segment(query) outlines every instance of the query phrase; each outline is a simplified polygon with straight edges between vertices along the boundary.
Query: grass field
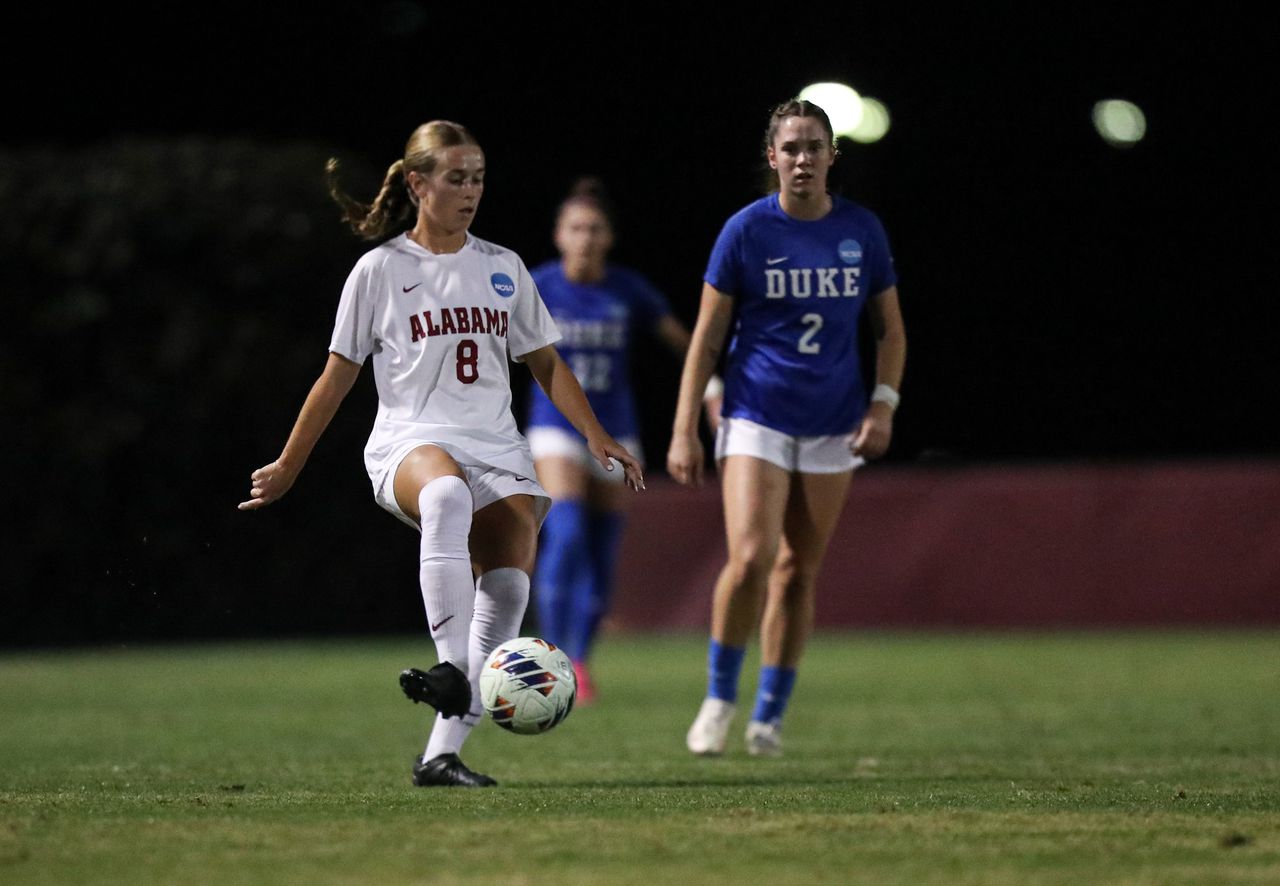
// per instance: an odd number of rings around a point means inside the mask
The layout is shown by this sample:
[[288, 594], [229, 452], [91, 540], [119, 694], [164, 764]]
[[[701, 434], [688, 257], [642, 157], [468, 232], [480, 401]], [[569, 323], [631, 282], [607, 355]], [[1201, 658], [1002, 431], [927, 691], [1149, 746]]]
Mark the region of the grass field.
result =
[[409, 763], [425, 737], [426, 709], [403, 700], [395, 678], [401, 667], [434, 660], [425, 641], [272, 643], [0, 655], [0, 883], [747, 883], [1280, 883], [1280, 633], [825, 635], [813, 644], [788, 718], [785, 758], [751, 759], [740, 748], [741, 722], [725, 758], [697, 760], [683, 750], [683, 735], [701, 697], [704, 649], [701, 637], [608, 637], [595, 667], [603, 698], [546, 736], [519, 737], [482, 723], [463, 758], [502, 783], [494, 791], [413, 789]]

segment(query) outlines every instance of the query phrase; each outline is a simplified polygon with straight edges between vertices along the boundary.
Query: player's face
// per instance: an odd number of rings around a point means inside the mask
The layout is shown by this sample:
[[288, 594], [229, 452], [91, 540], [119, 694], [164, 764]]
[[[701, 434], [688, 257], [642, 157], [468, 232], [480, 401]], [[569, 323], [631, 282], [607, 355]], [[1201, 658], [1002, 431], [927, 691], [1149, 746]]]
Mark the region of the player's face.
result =
[[447, 231], [462, 231], [468, 228], [477, 210], [484, 187], [485, 162], [483, 152], [476, 145], [461, 145], [445, 149], [432, 172], [426, 175], [412, 171], [407, 176], [408, 184], [419, 200], [419, 212], [430, 224]]
[[580, 203], [571, 203], [561, 211], [555, 231], [555, 243], [562, 256], [570, 261], [593, 265], [602, 263], [613, 244], [613, 235], [609, 222], [602, 212], [592, 206]]
[[833, 147], [825, 129], [817, 118], [793, 116], [786, 118], [780, 123], [767, 153], [770, 166], [778, 172], [780, 189], [798, 197], [820, 196], [826, 192], [828, 171], [834, 160]]

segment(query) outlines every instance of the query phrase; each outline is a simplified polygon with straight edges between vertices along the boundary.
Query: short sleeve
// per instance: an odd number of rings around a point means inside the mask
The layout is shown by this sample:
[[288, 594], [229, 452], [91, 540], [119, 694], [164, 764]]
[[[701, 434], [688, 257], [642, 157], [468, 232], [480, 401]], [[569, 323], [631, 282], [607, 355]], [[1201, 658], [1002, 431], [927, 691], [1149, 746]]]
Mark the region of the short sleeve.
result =
[[704, 281], [726, 295], [740, 295], [743, 290], [742, 228], [737, 215], [726, 223], [717, 239], [712, 251], [704, 277]]
[[531, 275], [522, 261], [517, 257], [517, 288], [508, 330], [508, 348], [513, 360], [520, 363], [525, 355], [560, 340], [561, 335]]
[[869, 265], [868, 270], [869, 287], [867, 291], [874, 296], [897, 284], [896, 270], [886, 231], [878, 218], [873, 215], [870, 227], [874, 238], [872, 249], [868, 250]]
[[373, 290], [374, 270], [370, 262], [360, 261], [351, 272], [342, 291], [329, 350], [361, 365], [374, 349], [373, 328], [376, 294]]

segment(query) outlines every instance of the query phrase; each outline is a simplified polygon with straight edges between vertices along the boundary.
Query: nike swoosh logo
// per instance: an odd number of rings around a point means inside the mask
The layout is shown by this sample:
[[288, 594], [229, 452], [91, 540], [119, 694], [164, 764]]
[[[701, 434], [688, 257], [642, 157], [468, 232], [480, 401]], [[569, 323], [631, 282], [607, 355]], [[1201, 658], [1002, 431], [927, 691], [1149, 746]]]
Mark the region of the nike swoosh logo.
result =
[[785, 257], [773, 258], [766, 258], [765, 262], [767, 266], [768, 265], [774, 265], [785, 261], [790, 257], [784, 256]]
[[421, 282], [413, 284], [413, 286], [403, 287], [402, 286], [403, 292], [407, 293], [411, 291], [421, 285]]
[[518, 475], [514, 475], [517, 481], [526, 481], [524, 482], [530, 481], [528, 477]]
[[454, 615], [451, 615], [437, 623], [432, 625], [431, 628], [432, 632], [436, 631], [442, 626], [449, 621], [454, 618]]

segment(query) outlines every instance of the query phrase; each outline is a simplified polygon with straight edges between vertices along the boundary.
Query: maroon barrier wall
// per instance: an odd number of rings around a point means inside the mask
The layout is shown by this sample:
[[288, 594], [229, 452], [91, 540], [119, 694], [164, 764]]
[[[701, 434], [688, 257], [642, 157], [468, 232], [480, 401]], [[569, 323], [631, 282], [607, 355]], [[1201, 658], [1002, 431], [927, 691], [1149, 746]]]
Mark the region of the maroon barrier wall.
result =
[[[1253, 463], [1006, 467], [952, 469], [868, 468], [856, 475], [819, 580], [818, 627], [1055, 627], [1215, 624], [1280, 624], [1280, 463]], [[648, 491], [635, 497], [623, 546], [611, 625], [621, 629], [706, 628], [712, 587], [725, 555], [721, 502], [715, 481], [695, 491], [667, 482], [651, 483]]]

